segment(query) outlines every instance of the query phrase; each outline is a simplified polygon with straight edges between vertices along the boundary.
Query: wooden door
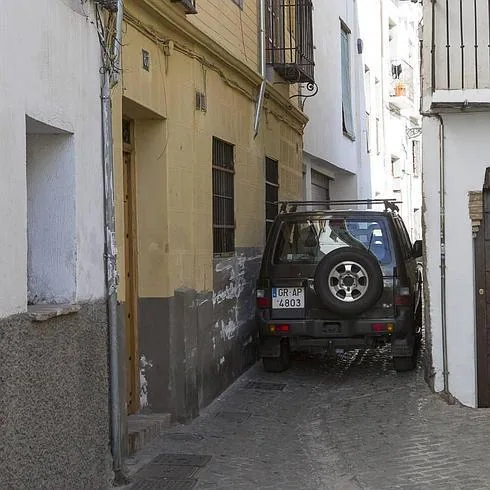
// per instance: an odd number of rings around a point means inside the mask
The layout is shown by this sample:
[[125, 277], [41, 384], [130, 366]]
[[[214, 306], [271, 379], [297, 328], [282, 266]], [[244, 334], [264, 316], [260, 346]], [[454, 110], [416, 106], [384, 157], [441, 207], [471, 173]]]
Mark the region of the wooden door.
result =
[[[138, 316], [138, 298], [137, 241], [136, 210], [136, 196], [134, 150], [132, 138], [132, 121], [123, 121], [124, 149], [123, 155], [124, 171], [124, 197], [125, 275], [125, 289], [126, 293], [125, 310], [126, 320], [125, 324], [126, 332], [127, 378], [127, 392], [126, 397], [128, 414], [139, 412], [139, 393], [140, 389], [139, 376]], [[129, 124], [129, 132], [127, 126]]]
[[490, 168], [487, 168], [482, 193], [483, 215], [481, 224], [474, 238], [475, 270], [475, 277], [476, 319], [477, 368], [477, 387], [478, 407], [490, 407], [490, 293]]

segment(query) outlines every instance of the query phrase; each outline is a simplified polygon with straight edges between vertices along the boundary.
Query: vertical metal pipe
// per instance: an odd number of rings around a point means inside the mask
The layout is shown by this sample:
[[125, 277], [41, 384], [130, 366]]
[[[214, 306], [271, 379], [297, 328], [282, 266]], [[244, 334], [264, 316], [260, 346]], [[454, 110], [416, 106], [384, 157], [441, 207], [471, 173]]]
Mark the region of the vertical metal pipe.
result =
[[118, 0], [118, 6], [116, 18], [116, 30], [113, 49], [113, 60], [114, 66], [111, 78], [111, 87], [114, 87], [120, 81], [121, 61], [122, 33], [122, 27], [124, 11], [124, 0]]
[[462, 0], [460, 0], [459, 17], [460, 15], [460, 38], [461, 60], [461, 86], [464, 90], [465, 86], [464, 82], [465, 66], [465, 48], [464, 39], [463, 16], [463, 5]]
[[256, 110], [254, 120], [254, 140], [257, 136], [259, 131], [261, 113], [262, 111], [265, 94], [266, 82], [266, 53], [265, 44], [266, 46], [265, 37], [266, 33], [265, 20], [266, 0], [259, 0], [260, 31], [259, 38], [259, 67], [262, 80], [259, 90], [256, 105]]
[[449, 394], [449, 380], [448, 357], [447, 330], [447, 313], [446, 290], [446, 235], [445, 218], [446, 214], [445, 203], [445, 195], [446, 191], [445, 182], [445, 129], [443, 117], [439, 114], [434, 112], [422, 112], [421, 115], [425, 117], [434, 117], [438, 119], [439, 123], [439, 199], [440, 231], [440, 278], [441, 296], [440, 300], [441, 312], [442, 347], [443, 361], [443, 390], [445, 394]]
[[[432, 0], [432, 11], [431, 26], [432, 28], [431, 37], [431, 91], [434, 92], [436, 85], [436, 63], [435, 59], [436, 53], [435, 37], [436, 33], [435, 10], [436, 1]], [[423, 62], [422, 64], [423, 56], [423, 51], [421, 48], [420, 52], [420, 56], [421, 64], [420, 62], [421, 73], [423, 73]], [[422, 97], [421, 99], [420, 107], [422, 107]], [[449, 79], [448, 81], [448, 88], [449, 86]]]
[[121, 405], [118, 326], [117, 317], [117, 296], [115, 226], [114, 203], [113, 152], [112, 129], [112, 113], [110, 89], [110, 71], [105, 67], [103, 77], [101, 93], [102, 107], [103, 164], [104, 170], [104, 207], [105, 229], [105, 255], [106, 285], [109, 337], [110, 412], [111, 432], [111, 446], [113, 461], [113, 468], [116, 478], [120, 478], [122, 471], [121, 430]]
[[478, 1], [474, 0], [474, 28], [475, 32], [474, 41], [474, 49], [475, 71], [475, 86], [478, 90], [479, 86], [479, 82], [478, 63], [478, 21], [477, 6], [477, 2]]
[[[124, 482], [122, 467], [122, 438], [121, 423], [122, 415], [121, 411], [122, 403], [120, 386], [121, 372], [119, 363], [120, 351], [117, 315], [117, 287], [114, 190], [114, 165], [112, 121], [111, 87], [119, 81], [120, 51], [122, 31], [123, 1], [119, 0], [118, 4], [116, 34], [113, 46], [102, 51], [103, 69], [102, 74], [101, 95], [103, 158], [104, 202], [105, 239], [105, 264], [106, 286], [108, 321], [110, 411], [111, 447], [113, 462], [113, 468], [116, 482]], [[109, 59], [108, 53], [114, 52], [114, 59]]]
[[440, 148], [439, 165], [440, 181], [439, 185], [440, 189], [440, 255], [441, 291], [441, 315], [442, 337], [443, 363], [443, 375], [444, 393], [449, 394], [448, 348], [447, 345], [447, 327], [446, 294], [446, 236], [445, 217], [446, 213], [445, 206], [445, 195], [446, 191], [445, 184], [445, 130], [443, 118], [440, 114], [437, 114], [440, 124], [440, 140], [439, 144]]
[[[449, 90], [451, 86], [450, 65], [450, 37], [449, 14], [449, 0], [446, 0], [446, 61], [447, 67], [446, 65], [447, 71], [447, 87]], [[437, 0], [433, 0], [434, 4]]]

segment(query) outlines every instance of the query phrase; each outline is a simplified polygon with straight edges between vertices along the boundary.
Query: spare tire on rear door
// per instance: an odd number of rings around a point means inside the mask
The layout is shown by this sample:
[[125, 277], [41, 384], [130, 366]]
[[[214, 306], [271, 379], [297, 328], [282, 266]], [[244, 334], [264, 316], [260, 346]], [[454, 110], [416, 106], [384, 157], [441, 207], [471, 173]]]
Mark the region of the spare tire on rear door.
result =
[[379, 298], [383, 289], [383, 276], [377, 259], [373, 254], [364, 249], [351, 247], [341, 247], [329, 253], [319, 262], [315, 274], [315, 290], [318, 296], [325, 306], [333, 312], [346, 316], [358, 315], [373, 305]]

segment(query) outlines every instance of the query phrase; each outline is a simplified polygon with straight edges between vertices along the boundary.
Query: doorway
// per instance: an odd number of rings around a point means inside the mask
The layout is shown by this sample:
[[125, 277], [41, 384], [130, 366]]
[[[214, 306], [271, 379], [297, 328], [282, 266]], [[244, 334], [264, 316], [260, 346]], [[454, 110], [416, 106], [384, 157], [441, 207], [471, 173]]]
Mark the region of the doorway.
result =
[[123, 119], [122, 129], [123, 133], [123, 182], [124, 204], [124, 240], [125, 276], [124, 280], [125, 286], [125, 327], [127, 371], [126, 393], [127, 407], [128, 414], [133, 414], [138, 412], [140, 408], [139, 355], [138, 328], [138, 267], [136, 207], [136, 179], [134, 151], [134, 121], [127, 119]]

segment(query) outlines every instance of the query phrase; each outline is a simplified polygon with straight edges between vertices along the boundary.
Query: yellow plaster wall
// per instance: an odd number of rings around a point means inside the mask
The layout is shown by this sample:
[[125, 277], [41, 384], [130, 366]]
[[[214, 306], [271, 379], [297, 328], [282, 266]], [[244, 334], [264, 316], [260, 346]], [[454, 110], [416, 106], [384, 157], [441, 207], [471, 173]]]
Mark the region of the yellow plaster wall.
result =
[[168, 249], [169, 245], [168, 236], [168, 211], [167, 200], [168, 190], [167, 163], [163, 149], [167, 139], [166, 124], [164, 120], [146, 119], [136, 119], [134, 127], [136, 172], [137, 195], [136, 203], [137, 207], [138, 258], [139, 292], [140, 297], [151, 297], [160, 296], [162, 290], [168, 290]]
[[[260, 134], [254, 140], [253, 133], [256, 88], [189, 40], [184, 53], [177, 49], [167, 58], [160, 42], [126, 22], [123, 42], [123, 70], [122, 81], [124, 104], [120, 100], [122, 94], [114, 93], [115, 131], [120, 133], [120, 119], [124, 107], [135, 115], [135, 138], [138, 198], [139, 294], [145, 297], [172, 296], [175, 288], [183, 286], [204, 290], [213, 289], [212, 218], [212, 138], [215, 136], [235, 145], [235, 189], [236, 247], [261, 247], [265, 238], [265, 155], [279, 160], [280, 198], [298, 198], [301, 194], [302, 164], [302, 135], [292, 128], [293, 122], [285, 109], [268, 100], [262, 117]], [[124, 265], [122, 199], [122, 154], [119, 134], [115, 136], [116, 160], [117, 236], [120, 255], [119, 260], [120, 274]], [[160, 38], [174, 38], [184, 41], [162, 21], [152, 18], [151, 25]], [[207, 98], [207, 112], [195, 110], [195, 90], [205, 91]], [[148, 11], [140, 11], [128, 0], [132, 15], [150, 23]], [[146, 72], [141, 66], [141, 48], [150, 52], [150, 72]], [[200, 13], [217, 7], [219, 1], [203, 0], [199, 5]], [[220, 74], [201, 62], [204, 56], [212, 65], [219, 66]], [[119, 298], [124, 299], [124, 284], [119, 285]], [[252, 2], [246, 0], [244, 12], [252, 7]], [[226, 0], [230, 8], [239, 9], [230, 1]], [[201, 21], [211, 22], [211, 13]], [[237, 83], [241, 89], [232, 88]]]
[[243, 10], [231, 0], [200, 0], [197, 6], [199, 14], [188, 16], [188, 20], [211, 38], [219, 43], [232, 54], [253, 69], [257, 69], [258, 63], [258, 13], [256, 0], [243, 0]]

